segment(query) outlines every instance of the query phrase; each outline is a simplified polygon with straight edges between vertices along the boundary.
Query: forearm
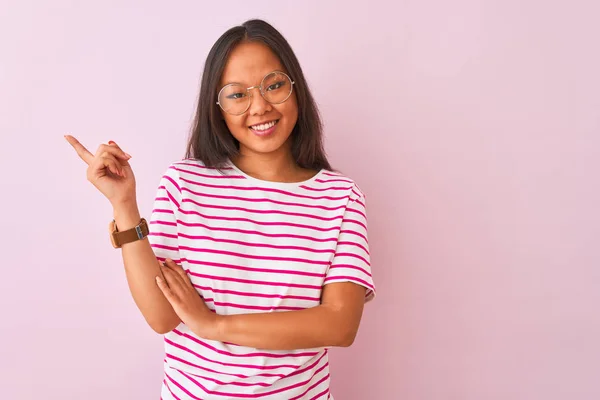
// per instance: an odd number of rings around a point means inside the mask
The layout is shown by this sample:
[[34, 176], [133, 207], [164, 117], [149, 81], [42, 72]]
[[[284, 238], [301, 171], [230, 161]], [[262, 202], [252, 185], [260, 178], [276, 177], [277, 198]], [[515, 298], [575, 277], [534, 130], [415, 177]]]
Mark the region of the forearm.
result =
[[[155, 277], [161, 275], [159, 264], [147, 238], [135, 242], [127, 243], [122, 246], [122, 254], [128, 285], [133, 298], [138, 308], [151, 328], [159, 333], [166, 333], [175, 328], [181, 322], [172, 307], [156, 284]], [[117, 226], [120, 231], [129, 229], [137, 225], [141, 219], [137, 205], [135, 201], [126, 204], [119, 205], [114, 207], [114, 218]]]
[[349, 326], [343, 314], [335, 309], [321, 305], [316, 307], [295, 311], [264, 313], [218, 316], [215, 330], [209, 339], [217, 340], [260, 349], [283, 350], [338, 346], [345, 347], [351, 345], [357, 330]]

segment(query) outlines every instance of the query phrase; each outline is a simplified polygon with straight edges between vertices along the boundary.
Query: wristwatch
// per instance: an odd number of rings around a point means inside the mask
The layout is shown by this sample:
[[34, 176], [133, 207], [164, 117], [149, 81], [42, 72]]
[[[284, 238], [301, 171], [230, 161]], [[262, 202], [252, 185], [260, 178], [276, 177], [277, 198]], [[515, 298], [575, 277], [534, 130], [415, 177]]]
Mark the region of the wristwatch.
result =
[[132, 242], [143, 239], [149, 234], [149, 230], [147, 222], [143, 217], [140, 222], [134, 227], [130, 229], [123, 231], [119, 232], [117, 228], [116, 223], [114, 219], [110, 222], [109, 227], [111, 242], [114, 248], [121, 248], [123, 244]]

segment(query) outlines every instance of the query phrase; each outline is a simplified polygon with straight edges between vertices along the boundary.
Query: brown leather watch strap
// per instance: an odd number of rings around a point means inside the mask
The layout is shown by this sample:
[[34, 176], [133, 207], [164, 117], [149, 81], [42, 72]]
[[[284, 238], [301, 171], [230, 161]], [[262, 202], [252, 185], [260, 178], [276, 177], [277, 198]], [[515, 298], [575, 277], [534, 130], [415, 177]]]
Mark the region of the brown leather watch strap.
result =
[[149, 234], [149, 230], [147, 222], [143, 217], [138, 225], [130, 229], [123, 231], [119, 232], [115, 223], [114, 220], [111, 223], [111, 240], [113, 247], [118, 248], [122, 247], [122, 245], [128, 243], [143, 239]]

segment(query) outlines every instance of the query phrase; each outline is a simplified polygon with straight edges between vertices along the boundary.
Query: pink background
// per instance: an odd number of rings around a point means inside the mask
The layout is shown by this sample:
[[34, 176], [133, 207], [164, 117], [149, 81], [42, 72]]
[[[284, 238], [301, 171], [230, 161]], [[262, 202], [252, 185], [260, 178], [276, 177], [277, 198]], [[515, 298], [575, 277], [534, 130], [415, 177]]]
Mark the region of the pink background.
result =
[[4, 0], [0, 8], [0, 144], [3, 276], [0, 282], [0, 398], [4, 400], [55, 399], [158, 399], [162, 365], [162, 338], [147, 328], [129, 295], [118, 251], [111, 248], [106, 230], [112, 214], [108, 203], [85, 179], [85, 167], [62, 137], [72, 133], [92, 150], [112, 138], [133, 155], [141, 211], [149, 215], [159, 177], [171, 161], [182, 158], [204, 59], [213, 42], [228, 28], [252, 17], [265, 18], [281, 30], [297, 53], [326, 121], [327, 149], [334, 165], [355, 179], [368, 196], [370, 239], [378, 297], [367, 308], [355, 346], [332, 351], [333, 385], [336, 400], [370, 399], [551, 400], [600, 398], [600, 176], [600, 95], [599, 6], [593, 1], [371, 1], [357, 3], [261, 1], [198, 2], [120, 1], [101, 2]]

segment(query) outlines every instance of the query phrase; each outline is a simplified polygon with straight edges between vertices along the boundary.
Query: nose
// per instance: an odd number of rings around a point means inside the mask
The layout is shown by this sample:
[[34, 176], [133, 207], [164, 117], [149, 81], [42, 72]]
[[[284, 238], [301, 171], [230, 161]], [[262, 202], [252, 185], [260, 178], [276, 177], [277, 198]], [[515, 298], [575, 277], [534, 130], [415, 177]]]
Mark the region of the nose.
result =
[[250, 88], [251, 97], [250, 98], [250, 104], [249, 111], [250, 115], [262, 115], [271, 110], [273, 106], [269, 102], [264, 99], [260, 91], [260, 86], [256, 87]]

